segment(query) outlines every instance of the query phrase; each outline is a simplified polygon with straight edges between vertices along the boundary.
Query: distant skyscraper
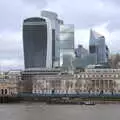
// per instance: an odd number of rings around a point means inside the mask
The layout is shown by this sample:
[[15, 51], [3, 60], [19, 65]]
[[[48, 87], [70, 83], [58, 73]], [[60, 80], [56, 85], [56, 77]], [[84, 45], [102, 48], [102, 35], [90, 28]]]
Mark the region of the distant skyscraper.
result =
[[83, 57], [88, 55], [88, 50], [84, 48], [83, 47], [82, 45], [78, 45], [78, 48], [75, 49], [75, 56], [80, 58], [84, 58]]
[[90, 54], [95, 54], [96, 56], [97, 64], [101, 64], [106, 63], [108, 62], [109, 50], [107, 46], [106, 47], [105, 38], [103, 35], [101, 35], [98, 33], [94, 31], [90, 30], [90, 37], [89, 46], [89, 50]]
[[24, 58], [25, 68], [46, 68], [44, 67], [51, 68], [52, 66], [52, 57], [54, 56], [52, 52], [55, 52], [52, 50], [52, 46], [54, 46], [54, 43], [52, 43], [54, 40], [54, 31], [52, 31], [51, 22], [46, 18], [32, 17], [34, 18], [29, 18], [24, 20], [23, 27], [23, 42], [24, 54]]
[[73, 58], [75, 57], [74, 50], [74, 25], [69, 25], [71, 24], [67, 25], [61, 25], [60, 28], [60, 66], [66, 67], [66, 66], [70, 68], [71, 70], [72, 66]]
[[53, 58], [53, 67], [61, 66], [60, 65], [60, 47], [59, 49], [60, 45], [59, 47], [60, 43], [59, 45], [60, 41], [59, 37], [60, 35], [60, 25], [63, 24], [63, 21], [59, 19], [58, 20], [58, 15], [56, 13], [49, 11], [41, 11], [41, 16], [48, 18], [51, 22], [51, 23], [53, 34], [55, 37], [54, 36], [54, 41], [52, 47], [53, 51], [52, 49], [53, 53], [52, 53], [54, 57]]

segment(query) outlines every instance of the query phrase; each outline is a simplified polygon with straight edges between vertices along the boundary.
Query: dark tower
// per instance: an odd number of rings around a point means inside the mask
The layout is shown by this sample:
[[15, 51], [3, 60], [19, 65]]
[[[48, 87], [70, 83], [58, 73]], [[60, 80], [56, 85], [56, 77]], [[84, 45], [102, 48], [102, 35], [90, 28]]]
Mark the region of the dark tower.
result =
[[44, 18], [34, 17], [33, 18], [29, 18], [24, 20], [23, 27], [23, 41], [24, 55], [24, 59], [25, 69], [28, 68], [42, 68], [46, 67], [47, 47], [47, 24], [45, 19]]

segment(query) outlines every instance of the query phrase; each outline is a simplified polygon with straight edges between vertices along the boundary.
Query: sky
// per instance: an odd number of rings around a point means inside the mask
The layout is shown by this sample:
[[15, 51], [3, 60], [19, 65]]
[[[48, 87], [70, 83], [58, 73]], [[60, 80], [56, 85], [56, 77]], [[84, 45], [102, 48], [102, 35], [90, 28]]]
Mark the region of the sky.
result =
[[0, 0], [0, 70], [17, 69], [23, 69], [24, 67], [23, 54], [22, 31], [22, 27], [23, 19], [30, 17], [40, 16], [40, 11], [43, 10], [49, 10], [57, 13], [60, 19], [63, 19], [66, 24], [74, 24], [75, 26], [75, 46], [76, 48], [78, 44], [83, 44], [84, 47], [88, 49], [89, 39], [89, 33], [91, 28], [96, 31], [102, 34], [106, 37], [106, 42], [110, 49], [111, 54], [112, 53], [116, 53], [120, 52], [120, 46], [119, 48], [120, 42], [119, 43], [120, 37], [120, 0], [68, 0]]

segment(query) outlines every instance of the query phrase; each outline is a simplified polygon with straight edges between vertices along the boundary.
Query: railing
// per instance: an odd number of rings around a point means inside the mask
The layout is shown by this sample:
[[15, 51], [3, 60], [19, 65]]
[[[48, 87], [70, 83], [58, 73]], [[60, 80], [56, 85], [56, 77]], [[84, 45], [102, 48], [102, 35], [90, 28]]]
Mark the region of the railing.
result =
[[42, 93], [44, 94], [40, 93], [20, 93], [18, 94], [17, 95], [17, 96], [22, 97], [82, 97], [86, 98], [91, 97], [119, 97], [120, 99], [120, 93], [118, 94], [119, 93], [110, 94], [106, 94], [94, 93], [88, 94], [90, 93], [86, 93], [72, 94], [67, 94], [61, 93], [57, 94], [59, 93], [50, 94], [46, 93], [48, 94]]

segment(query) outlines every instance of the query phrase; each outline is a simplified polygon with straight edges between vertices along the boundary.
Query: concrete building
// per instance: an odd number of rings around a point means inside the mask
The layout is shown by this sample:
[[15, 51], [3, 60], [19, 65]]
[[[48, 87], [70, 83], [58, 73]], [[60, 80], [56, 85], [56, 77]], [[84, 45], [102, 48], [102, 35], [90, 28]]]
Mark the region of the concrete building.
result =
[[23, 39], [24, 57], [25, 69], [28, 68], [43, 68], [47, 67], [48, 68], [52, 68], [53, 64], [54, 55], [55, 51], [55, 31], [53, 30], [52, 29], [51, 21], [49, 19], [42, 17], [34, 17], [32, 18], [28, 18], [24, 20], [23, 25]]
[[4, 77], [1, 77], [0, 80], [0, 95], [3, 96], [3, 95], [6, 96], [4, 95], [9, 96], [16, 95], [18, 93], [22, 91], [20, 91], [22, 88], [23, 87], [19, 85], [21, 84], [19, 84], [21, 80], [21, 71], [9, 71], [4, 73]]
[[90, 35], [89, 46], [89, 50], [90, 54], [95, 54], [96, 56], [97, 64], [101, 64], [106, 63], [108, 62], [109, 54], [109, 49], [105, 42], [105, 37], [102, 35], [101, 35], [98, 33], [92, 30], [90, 30]]

